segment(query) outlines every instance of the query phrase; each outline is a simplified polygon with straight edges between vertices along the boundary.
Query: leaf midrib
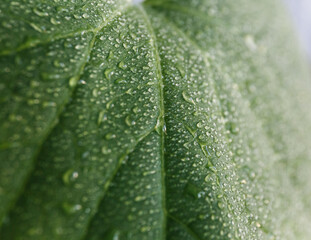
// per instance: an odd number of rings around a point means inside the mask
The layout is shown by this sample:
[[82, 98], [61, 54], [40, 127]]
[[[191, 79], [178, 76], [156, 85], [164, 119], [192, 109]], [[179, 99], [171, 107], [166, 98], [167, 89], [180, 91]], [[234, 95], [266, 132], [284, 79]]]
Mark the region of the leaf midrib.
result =
[[159, 111], [160, 111], [158, 119], [159, 123], [160, 135], [160, 149], [161, 171], [161, 186], [162, 208], [163, 212], [162, 229], [162, 236], [163, 240], [167, 239], [166, 238], [167, 220], [166, 199], [166, 193], [165, 172], [166, 174], [165, 165], [165, 153], [164, 155], [165, 141], [164, 129], [165, 123], [165, 117], [164, 90], [163, 92], [164, 86], [163, 77], [161, 65], [161, 59], [159, 53], [157, 42], [157, 38], [154, 31], [149, 18], [143, 6], [139, 4], [139, 8], [144, 18], [151, 37], [151, 44], [153, 48], [156, 64], [156, 75], [158, 79], [159, 101]]

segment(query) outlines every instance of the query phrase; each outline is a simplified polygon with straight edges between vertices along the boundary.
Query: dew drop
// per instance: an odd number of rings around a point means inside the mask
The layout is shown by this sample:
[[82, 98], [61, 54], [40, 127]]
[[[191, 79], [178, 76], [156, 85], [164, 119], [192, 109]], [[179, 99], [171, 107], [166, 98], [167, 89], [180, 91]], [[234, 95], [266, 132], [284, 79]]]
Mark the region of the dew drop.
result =
[[82, 208], [83, 207], [79, 204], [71, 204], [67, 202], [64, 202], [62, 205], [62, 209], [63, 209], [65, 213], [69, 214], [73, 214], [81, 210]]
[[246, 184], [247, 182], [244, 178], [242, 181], [241, 179], [241, 184]]
[[131, 120], [131, 116], [129, 114], [125, 119], [125, 123], [129, 126], [135, 125], [137, 123], [135, 121]]
[[107, 146], [103, 146], [101, 149], [101, 152], [105, 155], [111, 153], [111, 148], [110, 150]]
[[84, 46], [83, 45], [79, 45], [79, 44], [75, 46], [75, 49], [80, 50], [84, 48]]
[[113, 69], [108, 68], [108, 70], [107, 68], [104, 72], [105, 77], [109, 80], [110, 80], [113, 73]]
[[135, 201], [137, 202], [145, 200], [145, 197], [143, 196], [136, 196], [134, 200]]
[[132, 112], [133, 110], [133, 113], [137, 114], [139, 109], [137, 108], [139, 107], [133, 107]]
[[98, 89], [96, 88], [95, 87], [92, 91], [92, 96], [94, 97], [98, 97]]
[[237, 126], [234, 122], [227, 122], [226, 124], [226, 128], [233, 134], [237, 134], [239, 132], [239, 128]]
[[205, 193], [198, 187], [195, 185], [191, 183], [187, 183], [185, 187], [185, 192], [186, 194], [191, 196], [195, 199], [201, 198]]
[[74, 76], [70, 78], [69, 81], [69, 86], [71, 87], [75, 87], [76, 86], [79, 79], [79, 77], [78, 76]]
[[157, 122], [155, 128], [156, 132], [160, 135], [161, 135], [161, 125], [160, 116], [157, 120]]
[[120, 238], [121, 232], [119, 230], [115, 229], [111, 229], [104, 235], [104, 239], [111, 240], [120, 240]]
[[46, 12], [40, 11], [39, 9], [35, 8], [34, 7], [33, 11], [36, 15], [41, 16], [47, 16], [50, 15]]
[[217, 168], [213, 165], [211, 161], [208, 161], [208, 165], [207, 163], [206, 168], [210, 170], [215, 173], [217, 173]]
[[106, 111], [104, 110], [102, 111], [100, 111], [98, 116], [97, 123], [99, 125], [104, 121], [108, 120], [107, 119]]
[[156, 171], [154, 170], [150, 171], [143, 172], [143, 176], [146, 176], [151, 175], [156, 173]]
[[207, 175], [206, 175], [204, 179], [206, 181], [204, 182], [209, 182], [211, 176], [209, 174]]
[[68, 185], [76, 181], [79, 176], [79, 173], [78, 172], [73, 170], [74, 169], [70, 169], [68, 170], [63, 174], [62, 179], [65, 184]]
[[[107, 58], [109, 60], [113, 59], [114, 55], [113, 51], [110, 51]], [[102, 38], [101, 40], [103, 40]]]
[[224, 203], [222, 202], [218, 202], [218, 204], [217, 204], [220, 209], [223, 209], [224, 207]]
[[48, 107], [56, 107], [56, 103], [51, 101], [47, 102], [45, 102], [47, 101], [43, 102], [42, 106], [45, 108]]
[[143, 226], [145, 227], [141, 227], [140, 231], [143, 232], [147, 232], [151, 230], [151, 227], [149, 226]]
[[122, 78], [120, 78], [116, 80], [115, 83], [120, 84], [125, 84], [127, 82], [126, 79]]
[[127, 66], [122, 60], [118, 65], [118, 67], [124, 70], [128, 67]]
[[246, 35], [244, 39], [246, 45], [251, 51], [255, 51], [257, 49], [257, 45], [256, 44], [253, 36], [251, 35]]
[[85, 13], [81, 16], [85, 19], [89, 18], [89, 15], [86, 13]]
[[184, 100], [189, 103], [194, 104], [195, 104], [195, 103], [192, 97], [185, 91], [183, 91], [182, 94]]
[[221, 151], [216, 151], [215, 155], [217, 155], [215, 156], [219, 158], [222, 154]]
[[196, 129], [194, 129], [189, 126], [185, 125], [186, 128], [193, 137], [196, 137]]
[[116, 137], [116, 135], [112, 133], [107, 133], [109, 134], [106, 134], [105, 138], [108, 140], [112, 139]]
[[73, 15], [75, 19], [79, 19], [83, 18], [79, 15], [75, 14]]
[[175, 67], [178, 69], [178, 70], [182, 78], [185, 76], [185, 71], [183, 67], [179, 65]]
[[30, 26], [37, 31], [41, 33], [43, 32], [43, 28], [42, 30], [40, 27], [33, 23], [30, 23]]
[[53, 25], [57, 25], [61, 23], [60, 21], [55, 19], [56, 18], [51, 18], [50, 21]]

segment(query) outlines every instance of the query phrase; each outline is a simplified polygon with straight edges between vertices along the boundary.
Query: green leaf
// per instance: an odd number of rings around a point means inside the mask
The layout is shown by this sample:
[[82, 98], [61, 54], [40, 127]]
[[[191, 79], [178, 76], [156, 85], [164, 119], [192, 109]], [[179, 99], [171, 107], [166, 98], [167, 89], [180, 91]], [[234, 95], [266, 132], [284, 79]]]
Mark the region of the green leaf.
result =
[[14, 1], [4, 0], [0, 2], [0, 214], [1, 224], [0, 239], [92, 239], [151, 239], [175, 239], [192, 240], [215, 239], [308, 239], [311, 233], [307, 225], [311, 222], [310, 188], [311, 132], [311, 84], [309, 71], [300, 53], [285, 11], [277, 1], [217, 0], [149, 0], [138, 6], [126, 0], [27, 1], [19, 0]]

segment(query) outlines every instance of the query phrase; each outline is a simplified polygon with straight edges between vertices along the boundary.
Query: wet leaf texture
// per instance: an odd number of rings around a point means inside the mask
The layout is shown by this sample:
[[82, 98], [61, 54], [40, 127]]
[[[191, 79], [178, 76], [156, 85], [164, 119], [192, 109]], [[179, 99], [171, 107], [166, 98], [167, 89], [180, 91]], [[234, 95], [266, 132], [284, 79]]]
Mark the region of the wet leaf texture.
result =
[[168, 239], [198, 240], [211, 239], [307, 239], [310, 234], [311, 208], [309, 199], [311, 195], [309, 171], [311, 154], [311, 114], [309, 110], [311, 99], [311, 83], [307, 68], [300, 54], [284, 10], [280, 4], [273, 1], [186, 0], [148, 1], [138, 5], [126, 0], [16, 1], [3, 0], [0, 4], [0, 213], [1, 224], [0, 238], [6, 240], [61, 239], [135, 239], [139, 240]]

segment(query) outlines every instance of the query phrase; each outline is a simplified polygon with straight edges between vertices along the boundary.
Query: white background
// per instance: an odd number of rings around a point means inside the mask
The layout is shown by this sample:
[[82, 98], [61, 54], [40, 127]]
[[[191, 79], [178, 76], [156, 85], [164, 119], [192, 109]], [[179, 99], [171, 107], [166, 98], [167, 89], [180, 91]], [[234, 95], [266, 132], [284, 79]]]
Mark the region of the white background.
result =
[[300, 37], [303, 47], [308, 55], [308, 56], [311, 61], [311, 0], [285, 0], [286, 4], [287, 4], [292, 15], [293, 20], [298, 31], [297, 31]]

